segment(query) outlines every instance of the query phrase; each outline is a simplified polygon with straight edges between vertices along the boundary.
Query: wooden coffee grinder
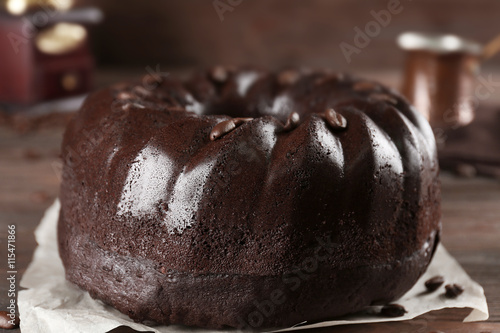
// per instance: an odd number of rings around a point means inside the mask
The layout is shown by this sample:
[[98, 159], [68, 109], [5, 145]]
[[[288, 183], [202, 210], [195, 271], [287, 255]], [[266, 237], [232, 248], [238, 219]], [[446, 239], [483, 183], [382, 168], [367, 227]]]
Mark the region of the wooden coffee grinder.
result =
[[56, 99], [86, 93], [91, 89], [94, 60], [90, 49], [87, 25], [98, 23], [102, 17], [101, 11], [95, 8], [73, 8], [74, 4], [72, 0], [0, 0], [0, 104], [30, 105], [42, 101]]

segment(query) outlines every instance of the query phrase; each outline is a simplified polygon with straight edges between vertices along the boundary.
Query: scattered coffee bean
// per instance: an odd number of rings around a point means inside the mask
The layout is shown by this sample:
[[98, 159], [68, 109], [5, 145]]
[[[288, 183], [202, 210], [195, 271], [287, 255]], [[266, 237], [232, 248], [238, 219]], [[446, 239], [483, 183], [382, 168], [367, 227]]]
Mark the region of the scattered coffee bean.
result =
[[353, 86], [353, 90], [356, 91], [376, 91], [380, 89], [380, 85], [377, 84], [373, 82], [367, 81], [357, 81]]
[[283, 86], [291, 85], [295, 83], [299, 78], [300, 77], [300, 73], [296, 70], [292, 69], [288, 69], [283, 71], [278, 74], [277, 79], [279, 84]]
[[147, 333], [154, 333], [151, 331], [138, 331], [131, 328], [127, 326], [123, 326], [123, 325], [106, 332], [107, 333], [134, 333], [138, 332]]
[[216, 82], [221, 83], [225, 82], [228, 78], [229, 75], [227, 70], [224, 67], [220, 66], [215, 66], [210, 72], [210, 77]]
[[448, 298], [455, 298], [464, 292], [464, 288], [457, 284], [449, 284], [445, 286], [446, 291], [444, 295]]
[[369, 99], [377, 101], [386, 102], [395, 105], [397, 104], [397, 99], [387, 94], [379, 93], [374, 93], [369, 96]]
[[331, 128], [335, 130], [344, 130], [347, 126], [347, 120], [340, 114], [336, 112], [333, 108], [328, 108], [324, 113], [324, 118]]
[[209, 137], [210, 137], [211, 142], [225, 135], [244, 123], [253, 120], [253, 118], [234, 118], [222, 122], [216, 125], [212, 130]]
[[407, 313], [406, 309], [402, 306], [398, 304], [390, 304], [383, 307], [382, 308], [380, 314], [384, 316], [391, 317], [398, 317], [402, 316], [406, 313]]
[[292, 130], [298, 126], [300, 119], [300, 117], [298, 113], [296, 112], [292, 112], [288, 117], [286, 122], [284, 126], [284, 130], [287, 131], [288, 131]]
[[436, 290], [444, 283], [444, 279], [443, 276], [438, 275], [431, 278], [426, 281], [425, 282], [425, 286], [429, 292], [432, 292]]
[[19, 318], [16, 316], [13, 317], [15, 318], [11, 318], [9, 313], [5, 311], [0, 311], [0, 328], [7, 329], [13, 329], [19, 326]]
[[338, 82], [343, 80], [343, 74], [339, 73], [335, 73], [337, 74], [331, 74], [317, 78], [314, 82], [315, 85], [317, 86], [322, 85], [326, 83], [335, 82], [333, 81]]

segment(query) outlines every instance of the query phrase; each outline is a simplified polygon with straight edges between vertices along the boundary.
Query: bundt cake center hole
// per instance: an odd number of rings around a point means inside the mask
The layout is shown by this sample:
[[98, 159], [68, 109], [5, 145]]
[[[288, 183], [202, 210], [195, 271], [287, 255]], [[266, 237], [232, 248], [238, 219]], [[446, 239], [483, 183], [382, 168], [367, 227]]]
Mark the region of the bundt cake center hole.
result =
[[266, 116], [270, 116], [274, 117], [284, 124], [291, 114], [297, 111], [290, 107], [274, 108], [264, 103], [260, 103], [260, 105], [256, 105], [253, 103], [249, 103], [243, 100], [229, 100], [222, 103], [214, 103], [205, 106], [205, 115], [225, 115], [234, 118], [258, 118]]

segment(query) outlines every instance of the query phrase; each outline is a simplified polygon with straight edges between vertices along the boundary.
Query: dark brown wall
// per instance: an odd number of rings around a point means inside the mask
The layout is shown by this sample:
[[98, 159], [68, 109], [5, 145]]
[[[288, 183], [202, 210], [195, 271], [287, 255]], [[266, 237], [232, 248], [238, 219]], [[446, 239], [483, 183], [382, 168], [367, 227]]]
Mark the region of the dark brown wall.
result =
[[[387, 9], [389, 0], [244, 0], [231, 11], [224, 12], [224, 20], [220, 21], [212, 0], [163, 1], [155, 0], [127, 1], [119, 0], [83, 0], [103, 8], [106, 14], [106, 20], [94, 33], [96, 50], [102, 65], [125, 65], [142, 67], [159, 63], [168, 67], [203, 66], [219, 63], [226, 64], [252, 63], [274, 68], [290, 64], [306, 65], [315, 67], [324, 66], [342, 70], [401, 67], [401, 55], [395, 45], [395, 38], [402, 31], [413, 30], [455, 33], [484, 42], [500, 33], [500, 0], [401, 0], [402, 12], [391, 16], [390, 25], [382, 28], [380, 34], [372, 39], [369, 45], [347, 63], [339, 47], [340, 42], [352, 43], [355, 33], [353, 29], [357, 26], [363, 29], [368, 22], [374, 19], [369, 12]], [[500, 63], [500, 56], [491, 62]], [[232, 0], [234, 4], [240, 0]]]

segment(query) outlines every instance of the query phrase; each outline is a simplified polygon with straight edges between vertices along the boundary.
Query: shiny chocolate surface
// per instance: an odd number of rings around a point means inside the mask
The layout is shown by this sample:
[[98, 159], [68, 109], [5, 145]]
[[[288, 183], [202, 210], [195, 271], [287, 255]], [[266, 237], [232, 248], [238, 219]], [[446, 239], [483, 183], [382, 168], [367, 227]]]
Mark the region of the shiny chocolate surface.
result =
[[[301, 322], [322, 320], [359, 310], [374, 302], [390, 302], [408, 290], [425, 270], [439, 241], [440, 221], [440, 189], [434, 137], [427, 121], [397, 93], [381, 85], [344, 75], [296, 70], [279, 73], [250, 69], [219, 68], [194, 74], [185, 82], [169, 76], [153, 81], [145, 79], [108, 88], [92, 94], [67, 129], [62, 147], [64, 163], [60, 219], [58, 229], [59, 246], [68, 279], [136, 320], [207, 327], [284, 327]], [[264, 316], [258, 306], [263, 303], [272, 305], [272, 312]]]

